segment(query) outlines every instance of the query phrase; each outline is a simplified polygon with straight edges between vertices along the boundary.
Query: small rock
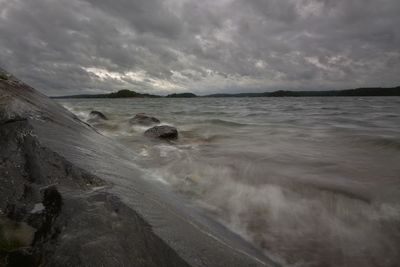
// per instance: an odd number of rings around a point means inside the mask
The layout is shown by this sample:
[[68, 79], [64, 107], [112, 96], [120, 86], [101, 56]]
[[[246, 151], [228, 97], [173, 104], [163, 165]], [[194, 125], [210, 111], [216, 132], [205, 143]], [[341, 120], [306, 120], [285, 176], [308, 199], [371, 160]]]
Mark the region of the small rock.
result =
[[140, 114], [137, 114], [131, 119], [128, 121], [132, 124], [137, 124], [147, 126], [160, 123], [160, 122], [161, 121], [154, 117], [148, 116], [147, 115], [143, 113], [138, 113]]
[[95, 111], [91, 111], [90, 114], [90, 119], [95, 119], [108, 120], [108, 118], [101, 112], [94, 110]]
[[163, 125], [161, 126], [156, 126], [146, 130], [144, 134], [149, 137], [164, 139], [169, 140], [174, 140], [178, 138], [178, 132], [176, 128], [171, 126]]

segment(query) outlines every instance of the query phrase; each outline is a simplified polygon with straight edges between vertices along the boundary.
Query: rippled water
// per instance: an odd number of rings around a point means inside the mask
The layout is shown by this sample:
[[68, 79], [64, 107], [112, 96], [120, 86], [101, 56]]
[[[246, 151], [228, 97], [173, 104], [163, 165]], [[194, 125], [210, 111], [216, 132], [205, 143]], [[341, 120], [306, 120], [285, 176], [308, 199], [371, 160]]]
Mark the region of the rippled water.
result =
[[[93, 110], [101, 111], [108, 117], [109, 121], [92, 124], [99, 131], [131, 147], [138, 155], [132, 160], [147, 170], [149, 179], [154, 179], [172, 188], [188, 202], [204, 209], [208, 214], [248, 240], [278, 262], [292, 266], [400, 266], [400, 98], [359, 98], [334, 97], [330, 98], [207, 98], [185, 99], [71, 99], [58, 101], [83, 120], [88, 120], [88, 113]], [[154, 141], [144, 137], [143, 133], [148, 127], [129, 125], [128, 120], [138, 113], [144, 113], [160, 118], [162, 123], [177, 127], [180, 135], [179, 140], [172, 143]]]

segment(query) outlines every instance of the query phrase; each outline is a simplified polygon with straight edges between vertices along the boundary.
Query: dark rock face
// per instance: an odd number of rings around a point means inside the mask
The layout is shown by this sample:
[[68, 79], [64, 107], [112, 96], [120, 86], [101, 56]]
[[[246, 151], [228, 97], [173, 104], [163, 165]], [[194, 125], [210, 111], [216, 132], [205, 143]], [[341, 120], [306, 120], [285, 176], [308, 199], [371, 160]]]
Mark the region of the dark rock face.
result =
[[102, 113], [98, 111], [91, 111], [90, 114], [90, 119], [95, 119], [108, 120], [108, 118]]
[[[0, 245], [0, 266], [115, 266], [117, 260], [119, 266], [190, 266], [158, 237], [154, 234], [150, 226], [134, 211], [125, 206], [117, 197], [101, 191], [86, 192], [95, 186], [107, 185], [104, 181], [76, 167], [56, 153], [42, 146], [33, 133], [33, 129], [26, 120], [15, 120], [0, 124], [0, 144], [1, 148], [0, 159], [0, 226], [3, 217], [16, 223], [25, 223], [35, 229], [34, 237], [30, 247], [23, 246], [15, 247], [10, 251], [2, 251]], [[38, 202], [43, 207], [42, 211], [32, 212]]]
[[160, 123], [160, 122], [161, 121], [154, 117], [148, 116], [147, 115], [143, 113], [140, 113], [136, 115], [131, 119], [128, 121], [132, 124], [136, 124], [139, 125], [148, 126]]
[[162, 139], [169, 140], [174, 140], [178, 138], [178, 132], [176, 128], [171, 126], [163, 125], [161, 126], [156, 126], [146, 130], [144, 134], [149, 137]]
[[[60, 214], [57, 221], [57, 227], [63, 227], [68, 223], [67, 227], [72, 229], [68, 233], [74, 234], [72, 238], [66, 242], [62, 242], [54, 253], [52, 266], [160, 266], [190, 266], [182, 259], [158, 237], [154, 234], [150, 225], [140, 216], [134, 211], [130, 209], [121, 202], [119, 198], [109, 194], [100, 192], [90, 194], [83, 202], [79, 195], [64, 200], [65, 205], [67, 210], [73, 214], [73, 218], [67, 218], [68, 213]], [[82, 226], [82, 224], [90, 225], [93, 229], [89, 231]], [[71, 252], [77, 253], [72, 257]]]

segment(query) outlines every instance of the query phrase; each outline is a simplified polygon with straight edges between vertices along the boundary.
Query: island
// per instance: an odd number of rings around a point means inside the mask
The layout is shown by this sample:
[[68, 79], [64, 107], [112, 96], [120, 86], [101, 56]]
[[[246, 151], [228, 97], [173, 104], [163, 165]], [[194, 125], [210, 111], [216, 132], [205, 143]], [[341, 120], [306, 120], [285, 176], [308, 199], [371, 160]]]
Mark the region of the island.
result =
[[271, 92], [253, 93], [243, 93], [229, 94], [227, 93], [211, 94], [199, 96], [193, 93], [175, 93], [164, 96], [138, 93], [134, 91], [124, 89], [119, 91], [107, 94], [88, 94], [64, 96], [51, 97], [57, 99], [80, 98], [163, 98], [161, 97], [170, 98], [182, 98], [227, 97], [365, 97], [388, 96], [400, 96], [400, 86], [396, 87], [386, 88], [375, 87], [340, 90], [312, 91], [294, 91], [280, 90]]
[[147, 94], [137, 93], [137, 92], [125, 89], [123, 90], [119, 90], [119, 91], [106, 94], [91, 94], [71, 95], [67, 96], [51, 97], [56, 99], [75, 98], [154, 98], [161, 97], [157, 95]]
[[191, 98], [196, 97], [198, 96], [192, 93], [173, 93], [175, 94], [170, 94], [165, 97], [170, 98]]

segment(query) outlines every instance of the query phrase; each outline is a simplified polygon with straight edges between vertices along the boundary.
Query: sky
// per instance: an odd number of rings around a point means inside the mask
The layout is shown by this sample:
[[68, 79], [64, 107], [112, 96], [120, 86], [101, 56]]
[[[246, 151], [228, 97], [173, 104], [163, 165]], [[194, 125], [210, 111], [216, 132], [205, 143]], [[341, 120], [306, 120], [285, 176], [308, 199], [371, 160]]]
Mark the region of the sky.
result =
[[259, 92], [282, 90], [315, 90], [340, 89], [375, 86], [386, 87], [400, 85], [400, 0], [164, 0], [0, 0], [0, 66], [44, 93], [53, 96], [86, 93], [103, 93], [124, 89], [128, 89], [143, 93], [162, 94], [191, 92], [201, 95], [212, 93]]

